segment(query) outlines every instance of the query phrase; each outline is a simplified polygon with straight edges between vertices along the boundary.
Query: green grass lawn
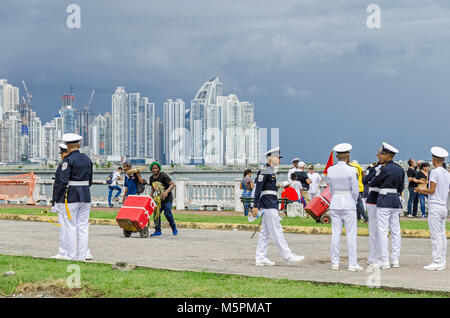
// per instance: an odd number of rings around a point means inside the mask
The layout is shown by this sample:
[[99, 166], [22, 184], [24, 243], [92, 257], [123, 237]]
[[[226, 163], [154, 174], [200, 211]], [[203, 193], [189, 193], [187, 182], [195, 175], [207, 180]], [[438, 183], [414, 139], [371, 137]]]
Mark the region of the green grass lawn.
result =
[[[251, 224], [247, 219], [247, 217], [240, 215], [211, 215], [189, 214], [180, 214], [174, 213], [175, 222], [190, 222], [213, 223]], [[285, 226], [311, 226], [330, 227], [330, 224], [325, 224], [317, 223], [311, 218], [298, 218], [283, 218], [281, 224]], [[0, 207], [0, 213], [11, 214], [30, 214], [39, 215], [41, 211], [46, 209], [49, 207], [12, 208], [10, 207]], [[422, 230], [429, 230], [427, 220], [400, 220], [401, 229]], [[90, 218], [111, 219], [115, 219], [118, 209], [111, 209], [111, 211], [105, 211], [91, 210]], [[368, 228], [368, 224], [362, 223], [358, 223], [358, 228]], [[446, 226], [447, 230], [450, 230], [450, 222], [446, 222]], [[56, 213], [50, 213], [48, 214], [56, 216]], [[258, 220], [252, 223], [257, 224]], [[163, 215], [163, 222], [165, 219]]]
[[[16, 275], [12, 276], [0, 276], [0, 296], [6, 296], [23, 292], [24, 287], [42, 288], [45, 286], [58, 285], [60, 294], [68, 297], [172, 297], [178, 298], [255, 297], [292, 298], [326, 298], [397, 297], [448, 297], [448, 293], [439, 293], [396, 291], [391, 291], [374, 288], [349, 286], [340, 284], [324, 284], [293, 281], [285, 279], [272, 279], [208, 273], [203, 272], [173, 271], [143, 268], [139, 268], [128, 272], [113, 270], [111, 265], [35, 258], [29, 257], [0, 255], [0, 274], [7, 271], [15, 271]], [[69, 264], [76, 264], [80, 266], [81, 282], [81, 288], [69, 290], [66, 286], [66, 281], [71, 272], [66, 272]]]

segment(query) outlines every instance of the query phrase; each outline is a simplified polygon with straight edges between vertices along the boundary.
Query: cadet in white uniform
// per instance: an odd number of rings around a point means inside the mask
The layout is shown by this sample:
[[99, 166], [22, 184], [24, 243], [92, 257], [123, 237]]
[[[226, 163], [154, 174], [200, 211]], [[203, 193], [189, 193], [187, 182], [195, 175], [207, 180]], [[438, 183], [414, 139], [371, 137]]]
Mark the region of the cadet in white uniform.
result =
[[320, 184], [322, 180], [321, 176], [316, 172], [314, 170], [314, 166], [310, 165], [308, 168], [308, 178], [312, 181], [310, 185], [310, 187], [308, 191], [310, 199], [311, 200], [315, 197], [320, 195]]
[[[396, 268], [400, 267], [399, 260], [401, 245], [400, 213], [402, 207], [400, 197], [404, 189], [405, 173], [402, 167], [393, 162], [394, 155], [399, 152], [395, 147], [383, 142], [381, 152], [380, 159], [382, 164], [381, 168], [377, 171], [369, 183], [370, 188], [378, 188], [379, 190], [376, 206], [379, 243], [380, 263], [373, 266], [383, 269]], [[391, 255], [389, 255], [389, 243], [388, 232], [390, 232], [392, 246]]]
[[[368, 223], [369, 231], [369, 250], [368, 265], [378, 269], [379, 263], [381, 262], [380, 257], [379, 236], [378, 232], [377, 209], [377, 201], [379, 192], [379, 188], [369, 187], [369, 192], [366, 200], [366, 204], [368, 215], [369, 225]], [[380, 147], [377, 154], [378, 162], [372, 163], [367, 169], [362, 181], [364, 185], [368, 185], [372, 179], [381, 168], [382, 166], [381, 161], [381, 153], [382, 149]]]
[[287, 179], [290, 182], [294, 181], [291, 178], [292, 173], [295, 173], [296, 171], [300, 171], [302, 170], [298, 167], [299, 161], [300, 163], [300, 158], [294, 158], [292, 161], [294, 167], [290, 168], [288, 172]]
[[346, 228], [347, 248], [349, 260], [348, 271], [359, 271], [363, 269], [357, 262], [357, 226], [356, 203], [359, 193], [359, 185], [357, 177], [357, 170], [348, 164], [350, 157], [351, 144], [346, 143], [335, 145], [334, 150], [339, 161], [328, 169], [328, 179], [330, 192], [332, 196], [329, 209], [329, 214], [331, 217], [332, 229], [331, 244], [330, 249], [332, 269], [338, 271], [340, 258], [339, 254], [340, 250], [340, 237], [343, 224]]
[[271, 266], [275, 264], [266, 257], [267, 251], [267, 247], [271, 237], [284, 260], [290, 262], [297, 262], [302, 261], [305, 257], [293, 254], [289, 248], [284, 236], [278, 212], [278, 202], [276, 182], [276, 176], [274, 171], [274, 167], [279, 165], [281, 156], [279, 146], [266, 153], [267, 163], [258, 171], [255, 183], [255, 190], [253, 216], [256, 217], [259, 211], [262, 210], [262, 227], [258, 237], [256, 253], [256, 266]]
[[426, 270], [434, 271], [435, 270], [442, 270], [446, 269], [446, 253], [447, 245], [446, 230], [447, 208], [446, 204], [449, 195], [450, 185], [450, 174], [443, 168], [443, 164], [448, 154], [446, 150], [440, 147], [431, 148], [433, 166], [436, 167], [431, 172], [429, 177], [430, 185], [429, 189], [419, 188], [414, 189], [417, 193], [428, 194], [428, 221], [432, 246], [432, 263], [423, 267]]

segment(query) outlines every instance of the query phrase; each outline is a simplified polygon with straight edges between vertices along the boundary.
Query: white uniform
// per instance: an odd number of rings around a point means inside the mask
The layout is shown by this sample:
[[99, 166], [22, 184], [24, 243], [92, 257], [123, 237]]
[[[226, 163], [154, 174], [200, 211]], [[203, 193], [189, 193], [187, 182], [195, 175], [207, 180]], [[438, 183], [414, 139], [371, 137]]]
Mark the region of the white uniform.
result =
[[67, 258], [67, 235], [66, 237], [67, 229], [67, 223], [68, 217], [67, 212], [66, 212], [64, 203], [55, 203], [55, 206], [58, 212], [58, 224], [60, 224], [60, 243], [57, 255], [63, 258]]
[[332, 166], [328, 169], [328, 180], [332, 197], [329, 209], [329, 215], [331, 216], [332, 228], [331, 246], [330, 247], [331, 261], [333, 265], [338, 265], [340, 260], [339, 254], [340, 250], [340, 237], [343, 224], [346, 230], [347, 246], [349, 261], [349, 266], [357, 266], [357, 226], [356, 203], [359, 193], [359, 185], [357, 177], [357, 169], [348, 165], [343, 161], [339, 161], [336, 165]]
[[277, 209], [263, 209], [263, 216], [261, 228], [258, 238], [255, 261], [261, 261], [266, 259], [267, 252], [267, 248], [271, 237], [283, 259], [287, 261], [294, 255], [288, 246], [284, 236], [282, 227], [279, 220], [279, 215]]
[[450, 184], [450, 175], [443, 167], [439, 167], [430, 171], [430, 176], [429, 178], [430, 182], [436, 183], [435, 193], [429, 195], [428, 204], [428, 208], [429, 212], [428, 217], [428, 221], [432, 246], [432, 262], [436, 264], [445, 265], [446, 263], [446, 252], [447, 246], [446, 229], [447, 207], [446, 205], [449, 194]]
[[291, 181], [292, 183], [291, 174], [296, 172], [297, 171], [303, 171], [300, 168], [292, 167], [293, 168], [289, 169], [287, 177], [287, 179], [290, 183]]
[[76, 203], [68, 203], [69, 210], [71, 214], [71, 220], [67, 220], [67, 230], [66, 234], [67, 242], [70, 242], [67, 247], [67, 254], [70, 259], [75, 260], [85, 260], [87, 256], [89, 251], [88, 247], [89, 231], [89, 218], [91, 203], [78, 202]]
[[309, 189], [308, 192], [311, 200], [320, 194], [320, 183], [322, 179], [320, 175], [316, 172], [312, 172], [314, 173], [308, 173], [308, 178], [313, 182], [309, 185]]

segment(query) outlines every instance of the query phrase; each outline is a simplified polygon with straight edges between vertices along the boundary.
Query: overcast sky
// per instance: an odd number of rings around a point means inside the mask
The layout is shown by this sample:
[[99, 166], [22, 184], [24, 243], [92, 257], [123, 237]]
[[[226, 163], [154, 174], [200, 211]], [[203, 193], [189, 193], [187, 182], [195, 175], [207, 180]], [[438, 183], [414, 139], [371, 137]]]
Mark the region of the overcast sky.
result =
[[[73, 84], [77, 108], [88, 102], [92, 88], [96, 93], [91, 106], [95, 112], [111, 111], [111, 95], [116, 86], [124, 86], [128, 92], [140, 92], [156, 104], [157, 113], [161, 115], [162, 103], [168, 98], [182, 98], [188, 105], [203, 82], [215, 76], [220, 77], [225, 93], [236, 93], [239, 99], [254, 102], [256, 121], [261, 128], [280, 128], [280, 145], [286, 164], [292, 157], [299, 157], [306, 162], [326, 162], [331, 149], [337, 143], [348, 142], [353, 145], [353, 158], [363, 162], [372, 161], [381, 142], [385, 141], [400, 149], [399, 160], [410, 157], [430, 159], [429, 149], [437, 144], [450, 150], [450, 2], [434, 0], [365, 1], [357, 0], [291, 0], [273, 1], [251, 0], [174, 0], [160, 1], [138, 0], [70, 0], [1, 0], [0, 19], [0, 76], [22, 89], [21, 80], [25, 80], [33, 95], [32, 106], [44, 122], [50, 120], [60, 107], [60, 96]], [[71, 2], [81, 6], [81, 29], [68, 29], [66, 8]], [[373, 2], [381, 7], [381, 29], [369, 29], [365, 23], [369, 14], [366, 9]]]

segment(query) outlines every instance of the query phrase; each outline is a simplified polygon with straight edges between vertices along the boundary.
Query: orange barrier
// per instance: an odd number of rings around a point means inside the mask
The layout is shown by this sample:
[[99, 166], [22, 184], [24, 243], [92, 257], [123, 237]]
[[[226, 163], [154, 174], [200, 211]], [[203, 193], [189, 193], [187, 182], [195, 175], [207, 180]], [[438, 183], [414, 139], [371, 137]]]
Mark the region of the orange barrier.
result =
[[0, 177], [0, 200], [8, 200], [13, 199], [28, 198], [27, 204], [33, 205], [36, 204], [33, 197], [33, 193], [35, 188], [37, 176], [32, 172], [30, 173], [12, 176]]

